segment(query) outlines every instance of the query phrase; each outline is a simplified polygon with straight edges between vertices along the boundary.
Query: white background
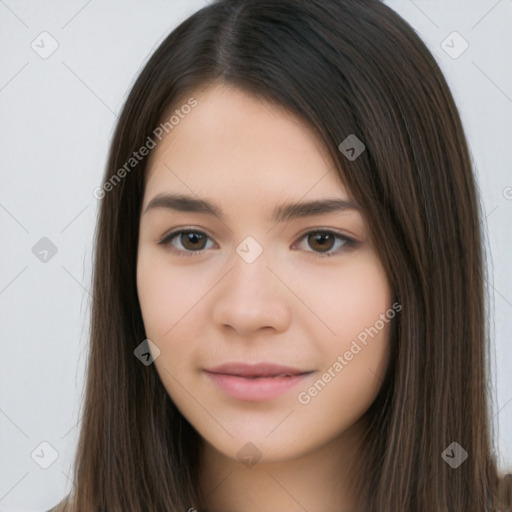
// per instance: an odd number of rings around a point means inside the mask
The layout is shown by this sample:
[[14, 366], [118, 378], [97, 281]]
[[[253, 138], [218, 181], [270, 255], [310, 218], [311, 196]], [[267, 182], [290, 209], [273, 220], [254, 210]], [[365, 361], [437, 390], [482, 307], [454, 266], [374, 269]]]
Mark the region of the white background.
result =
[[[109, 143], [115, 122], [129, 90], [149, 55], [176, 25], [205, 4], [205, 0], [98, 1], [90, 0], [44, 1], [0, 0], [0, 225], [1, 229], [0, 302], [1, 335], [0, 358], [0, 512], [48, 510], [72, 488], [68, 478], [75, 451], [89, 327], [90, 285], [93, 232], [99, 203], [91, 191], [101, 183]], [[494, 318], [493, 339], [493, 423], [497, 430], [500, 469], [512, 471], [512, 277], [510, 272], [512, 201], [511, 144], [512, 108], [512, 75], [510, 68], [512, 48], [512, 0], [414, 0], [394, 0], [386, 2], [415, 27], [440, 64], [460, 109], [475, 166], [485, 211], [491, 276], [488, 285], [493, 297]], [[58, 459], [46, 470], [35, 463], [30, 454], [45, 440], [58, 452]], [[455, 30], [470, 44], [467, 50], [455, 60], [444, 51], [440, 44]], [[32, 48], [45, 30], [58, 42], [57, 50], [44, 60]], [[44, 264], [31, 251], [41, 237], [49, 237], [58, 252]], [[457, 50], [460, 40], [450, 44]], [[52, 452], [43, 447], [46, 458]]]

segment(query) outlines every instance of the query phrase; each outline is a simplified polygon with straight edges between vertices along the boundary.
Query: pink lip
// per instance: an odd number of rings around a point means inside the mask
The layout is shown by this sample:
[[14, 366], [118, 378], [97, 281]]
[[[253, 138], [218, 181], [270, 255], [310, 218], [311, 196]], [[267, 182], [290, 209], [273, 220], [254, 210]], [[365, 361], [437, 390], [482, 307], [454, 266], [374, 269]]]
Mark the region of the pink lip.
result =
[[273, 376], [281, 374], [289, 374], [293, 376], [309, 372], [309, 370], [304, 370], [293, 367], [264, 362], [251, 364], [238, 362], [228, 362], [205, 370], [211, 373], [223, 374], [246, 377], [264, 377]]
[[207, 370], [206, 373], [216, 385], [220, 387], [224, 392], [233, 398], [248, 401], [261, 401], [270, 400], [283, 394], [303, 380], [310, 372], [291, 367], [266, 363], [260, 363], [251, 365], [243, 363], [226, 363]]

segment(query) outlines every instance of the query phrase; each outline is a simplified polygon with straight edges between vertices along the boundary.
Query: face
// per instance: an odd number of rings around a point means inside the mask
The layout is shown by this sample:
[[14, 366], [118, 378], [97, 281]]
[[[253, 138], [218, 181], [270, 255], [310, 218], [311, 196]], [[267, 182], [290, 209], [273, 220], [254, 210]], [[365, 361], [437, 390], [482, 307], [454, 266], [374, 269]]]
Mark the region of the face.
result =
[[294, 116], [236, 89], [217, 84], [194, 94], [198, 104], [165, 136], [151, 154], [140, 222], [137, 271], [137, 288], [147, 337], [159, 350], [154, 350], [156, 370], [173, 402], [211, 448], [232, 459], [242, 461], [247, 456], [269, 462], [284, 461], [324, 448], [354, 425], [374, 400], [387, 366], [389, 321], [394, 315], [388, 281], [371, 242], [363, 213], [344, 189], [326, 153], [312, 131]]

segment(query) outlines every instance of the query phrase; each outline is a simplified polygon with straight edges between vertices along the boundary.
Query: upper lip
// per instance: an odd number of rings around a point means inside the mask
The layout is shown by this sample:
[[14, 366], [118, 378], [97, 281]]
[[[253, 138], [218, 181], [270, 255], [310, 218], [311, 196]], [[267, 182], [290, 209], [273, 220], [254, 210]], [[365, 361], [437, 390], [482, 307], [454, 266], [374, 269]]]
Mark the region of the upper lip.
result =
[[228, 362], [205, 370], [212, 373], [246, 377], [268, 377], [280, 375], [289, 375], [293, 376], [311, 372], [307, 370], [303, 370], [293, 367], [263, 362], [263, 363], [250, 364], [234, 362]]

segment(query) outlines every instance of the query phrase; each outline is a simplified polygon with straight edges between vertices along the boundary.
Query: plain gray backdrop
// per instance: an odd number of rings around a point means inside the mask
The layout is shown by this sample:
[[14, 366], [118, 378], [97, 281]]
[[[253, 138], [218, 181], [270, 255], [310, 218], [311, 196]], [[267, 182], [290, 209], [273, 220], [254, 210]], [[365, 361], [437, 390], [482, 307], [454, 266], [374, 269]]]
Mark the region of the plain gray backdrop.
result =
[[[0, 363], [0, 512], [48, 510], [71, 489], [70, 472], [76, 446], [88, 343], [92, 241], [99, 201], [93, 196], [93, 189], [101, 184], [108, 147], [117, 116], [138, 73], [158, 44], [184, 19], [206, 4], [206, 0], [153, 0], [149, 1], [93, 0], [56, 1], [0, 0], [0, 158], [1, 162], [0, 215], [1, 238], [0, 295], [1, 342]], [[447, 79], [461, 113], [477, 175], [485, 214], [490, 278], [487, 283], [492, 297], [492, 412], [501, 470], [512, 470], [512, 279], [510, 270], [512, 202], [512, 159], [510, 138], [512, 123], [512, 75], [510, 68], [512, 48], [512, 0], [388, 0], [388, 4], [410, 23], [433, 53]]]

